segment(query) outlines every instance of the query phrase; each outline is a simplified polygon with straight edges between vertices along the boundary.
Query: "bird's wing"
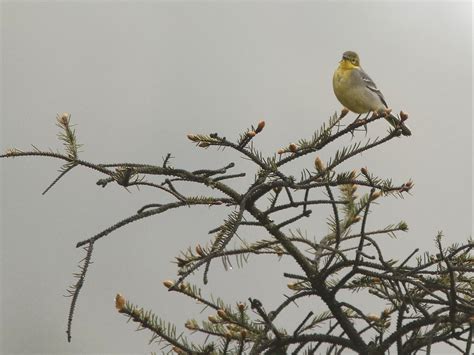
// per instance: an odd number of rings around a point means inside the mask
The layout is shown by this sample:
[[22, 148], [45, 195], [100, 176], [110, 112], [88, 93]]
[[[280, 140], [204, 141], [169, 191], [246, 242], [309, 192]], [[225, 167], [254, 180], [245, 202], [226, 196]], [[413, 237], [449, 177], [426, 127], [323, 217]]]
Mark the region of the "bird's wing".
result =
[[360, 77], [365, 84], [367, 88], [378, 95], [385, 107], [389, 107], [388, 106], [383, 95], [374, 82], [366, 72], [361, 68], [359, 70]]

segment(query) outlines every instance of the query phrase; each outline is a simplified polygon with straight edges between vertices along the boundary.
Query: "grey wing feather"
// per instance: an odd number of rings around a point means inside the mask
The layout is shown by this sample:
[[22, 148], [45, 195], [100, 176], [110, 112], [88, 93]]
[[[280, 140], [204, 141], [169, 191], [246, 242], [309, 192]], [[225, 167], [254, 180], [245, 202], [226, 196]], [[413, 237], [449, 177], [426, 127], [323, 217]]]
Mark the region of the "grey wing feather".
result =
[[383, 95], [374, 82], [366, 72], [361, 68], [360, 68], [359, 72], [361, 77], [367, 88], [377, 94], [385, 106], [385, 107], [389, 107], [388, 106]]

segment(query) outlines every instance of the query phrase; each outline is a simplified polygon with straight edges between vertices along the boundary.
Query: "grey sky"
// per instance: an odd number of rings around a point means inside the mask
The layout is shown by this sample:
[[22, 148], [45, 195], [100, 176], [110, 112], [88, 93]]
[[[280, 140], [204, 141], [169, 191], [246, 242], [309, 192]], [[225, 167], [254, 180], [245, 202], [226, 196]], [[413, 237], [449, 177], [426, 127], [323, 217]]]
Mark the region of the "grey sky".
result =
[[[220, 167], [234, 160], [238, 172], [250, 166], [231, 151], [198, 150], [186, 140], [186, 134], [218, 132], [230, 138], [264, 118], [268, 126], [255, 142], [266, 155], [302, 137], [309, 137], [340, 105], [332, 94], [331, 77], [343, 51], [357, 50], [364, 68], [376, 82], [394, 111], [407, 110], [413, 137], [396, 140], [347, 164], [347, 170], [366, 166], [375, 173], [401, 183], [411, 178], [415, 181], [413, 196], [403, 199], [385, 198], [373, 213], [372, 227], [406, 220], [411, 230], [396, 240], [386, 240], [382, 245], [392, 257], [405, 257], [412, 249], [433, 250], [433, 239], [439, 229], [445, 232], [447, 243], [464, 241], [471, 233], [472, 159], [472, 11], [470, 2], [120, 2], [7, 2], [1, 4], [2, 61], [1, 150], [13, 147], [28, 149], [31, 143], [40, 148], [61, 148], [56, 138], [55, 116], [57, 112], [70, 111], [83, 147], [82, 159], [100, 162], [134, 161], [159, 164], [167, 152], [174, 154], [173, 165], [190, 169]], [[144, 189], [130, 193], [113, 185], [104, 189], [96, 187], [97, 174], [77, 168], [44, 197], [40, 192], [55, 178], [59, 163], [48, 159], [17, 159], [1, 161], [1, 352], [5, 354], [51, 354], [140, 353], [160, 350], [157, 346], [148, 346], [149, 332], [133, 333], [134, 327], [114, 310], [113, 299], [116, 292], [176, 323], [181, 330], [186, 318], [199, 316], [200, 306], [166, 291], [160, 282], [176, 276], [175, 264], [169, 263], [179, 251], [209, 239], [207, 231], [217, 226], [226, 215], [213, 209], [188, 209], [142, 221], [110, 235], [95, 246], [94, 260], [77, 307], [71, 345], [64, 340], [69, 300], [62, 297], [83, 254], [74, 244], [133, 213], [144, 204], [161, 201], [161, 193]], [[288, 292], [282, 271], [296, 270], [293, 263], [251, 259], [246, 269], [225, 272], [216, 263], [206, 294], [212, 293], [231, 302], [256, 296], [272, 309]], [[322, 235], [327, 211], [323, 210], [320, 218], [303, 224], [309, 235]], [[384, 121], [370, 126], [368, 136], [384, 135], [388, 127]], [[312, 164], [314, 156], [302, 161], [293, 170]], [[334, 151], [333, 147], [321, 157], [328, 160]], [[198, 272], [194, 280], [200, 285], [202, 274]], [[289, 325], [302, 317], [293, 318], [288, 314]]]

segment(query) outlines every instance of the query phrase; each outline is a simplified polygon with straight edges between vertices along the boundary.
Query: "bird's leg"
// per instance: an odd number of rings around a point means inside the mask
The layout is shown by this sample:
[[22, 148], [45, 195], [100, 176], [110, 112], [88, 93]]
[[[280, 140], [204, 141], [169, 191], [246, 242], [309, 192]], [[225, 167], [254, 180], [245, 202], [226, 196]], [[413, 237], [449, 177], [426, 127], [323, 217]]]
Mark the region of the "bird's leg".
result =
[[[359, 114], [356, 119], [355, 119], [351, 125], [355, 125], [359, 120], [359, 119], [362, 114]], [[352, 139], [353, 137], [354, 139], [354, 131], [356, 130], [351, 130]]]
[[368, 132], [367, 125], [367, 120], [371, 112], [369, 111], [366, 115], [363, 120], [365, 121], [364, 125], [363, 126], [365, 131], [365, 135], [366, 137]]

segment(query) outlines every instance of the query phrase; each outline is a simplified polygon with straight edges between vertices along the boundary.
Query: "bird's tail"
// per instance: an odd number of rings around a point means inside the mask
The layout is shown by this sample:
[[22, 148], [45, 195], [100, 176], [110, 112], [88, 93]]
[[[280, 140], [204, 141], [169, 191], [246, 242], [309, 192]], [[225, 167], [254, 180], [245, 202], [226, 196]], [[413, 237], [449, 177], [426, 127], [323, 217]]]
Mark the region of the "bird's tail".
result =
[[401, 119], [397, 117], [392, 114], [387, 115], [385, 118], [392, 126], [396, 128], [400, 128], [403, 135], [406, 136], [411, 136], [411, 131], [405, 123], [400, 120]]

